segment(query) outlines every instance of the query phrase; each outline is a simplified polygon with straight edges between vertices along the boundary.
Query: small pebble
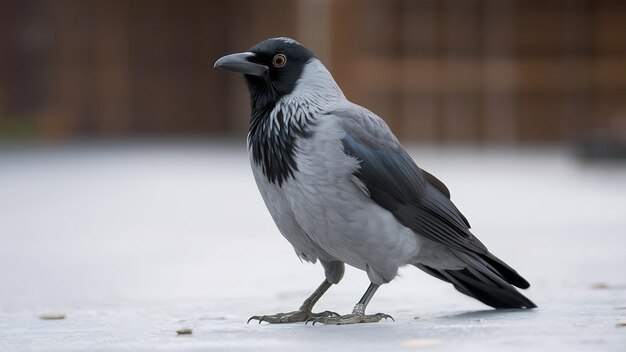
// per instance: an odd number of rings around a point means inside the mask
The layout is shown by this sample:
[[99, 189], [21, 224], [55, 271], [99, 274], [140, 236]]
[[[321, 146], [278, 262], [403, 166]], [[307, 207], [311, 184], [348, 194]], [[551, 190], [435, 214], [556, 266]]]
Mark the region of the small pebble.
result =
[[596, 282], [598, 283], [593, 283], [591, 286], [592, 289], [605, 289], [609, 288], [609, 285], [607, 283], [601, 282]]
[[58, 312], [48, 312], [40, 315], [39, 318], [45, 320], [58, 320], [65, 319], [66, 315], [64, 313]]
[[180, 335], [185, 335], [192, 334], [192, 328], [184, 327], [186, 328], [181, 328], [176, 331], [177, 334]]
[[624, 322], [620, 322], [616, 324], [616, 327], [626, 327], [626, 321], [622, 321]]

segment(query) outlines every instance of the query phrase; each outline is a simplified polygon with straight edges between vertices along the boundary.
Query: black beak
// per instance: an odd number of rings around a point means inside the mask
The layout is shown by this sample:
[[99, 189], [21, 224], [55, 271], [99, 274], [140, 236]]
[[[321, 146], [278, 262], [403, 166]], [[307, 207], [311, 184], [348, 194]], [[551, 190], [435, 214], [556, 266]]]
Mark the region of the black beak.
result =
[[214, 65], [215, 68], [219, 67], [220, 68], [231, 71], [260, 77], [266, 77], [269, 69], [267, 66], [251, 62], [248, 59], [255, 56], [255, 54], [251, 52], [245, 52], [241, 53], [238, 53], [225, 56], [217, 60]]

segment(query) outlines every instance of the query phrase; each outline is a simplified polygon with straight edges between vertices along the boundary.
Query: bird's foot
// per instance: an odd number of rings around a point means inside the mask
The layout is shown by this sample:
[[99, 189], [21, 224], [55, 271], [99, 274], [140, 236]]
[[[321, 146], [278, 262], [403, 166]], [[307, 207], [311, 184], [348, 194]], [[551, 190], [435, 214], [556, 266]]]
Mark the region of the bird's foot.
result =
[[378, 322], [383, 319], [387, 320], [388, 318], [395, 322], [394, 318], [387, 314], [381, 313], [367, 315], [363, 313], [353, 313], [345, 315], [339, 316], [333, 316], [314, 318], [310, 318], [304, 323], [307, 324], [311, 321], [313, 326], [317, 323], [322, 323], [326, 325], [343, 325], [348, 324], [367, 323], [371, 323]]
[[309, 311], [298, 310], [293, 312], [283, 313], [279, 313], [272, 315], [253, 316], [249, 318], [248, 323], [252, 320], [258, 320], [260, 325], [261, 322], [276, 323], [285, 323], [304, 322], [311, 319], [319, 319], [333, 317], [338, 317], [339, 314], [330, 311], [326, 311], [319, 313], [313, 313]]

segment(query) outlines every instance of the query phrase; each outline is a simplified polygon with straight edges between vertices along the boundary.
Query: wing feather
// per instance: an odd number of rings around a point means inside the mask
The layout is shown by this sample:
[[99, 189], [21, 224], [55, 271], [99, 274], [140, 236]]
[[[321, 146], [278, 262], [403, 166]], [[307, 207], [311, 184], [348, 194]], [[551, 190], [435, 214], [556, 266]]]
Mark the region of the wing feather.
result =
[[345, 104], [326, 113], [339, 117], [346, 135], [342, 139], [345, 153], [357, 159], [360, 163], [360, 169], [354, 174], [367, 189], [371, 199], [392, 213], [399, 222], [420, 234], [456, 250], [476, 253], [488, 253], [487, 249], [470, 231], [468, 222], [450, 199], [450, 192], [442, 182], [429, 173], [422, 170], [417, 166], [381, 118], [365, 109], [353, 104]]

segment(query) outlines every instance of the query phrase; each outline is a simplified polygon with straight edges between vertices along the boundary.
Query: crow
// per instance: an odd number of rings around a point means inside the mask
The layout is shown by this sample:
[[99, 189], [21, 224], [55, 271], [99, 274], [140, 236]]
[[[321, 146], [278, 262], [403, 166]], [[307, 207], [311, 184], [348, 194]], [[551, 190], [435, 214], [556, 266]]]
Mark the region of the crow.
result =
[[[383, 313], [365, 315], [365, 309], [380, 285], [390, 282], [402, 266], [412, 265], [439, 279], [450, 283], [459, 291], [495, 308], [533, 308], [537, 306], [513, 287], [528, 288], [530, 284], [512, 268], [494, 255], [471, 233], [469, 222], [452, 202], [446, 185], [430, 173], [418, 167], [382, 119], [367, 109], [349, 101], [322, 62], [308, 49], [293, 39], [282, 37], [262, 41], [245, 52], [228, 55], [217, 60], [213, 66], [243, 74], [250, 94], [251, 112], [247, 144], [252, 171], [260, 193], [277, 227], [303, 261], [314, 263], [319, 259], [325, 271], [325, 279], [299, 309], [293, 312], [256, 316], [249, 318], [272, 323], [308, 322], [328, 324], [347, 324], [375, 322], [392, 317]], [[350, 314], [342, 315], [328, 311], [313, 314], [312, 307], [332, 285], [341, 282], [345, 263], [366, 272], [371, 283]]]

